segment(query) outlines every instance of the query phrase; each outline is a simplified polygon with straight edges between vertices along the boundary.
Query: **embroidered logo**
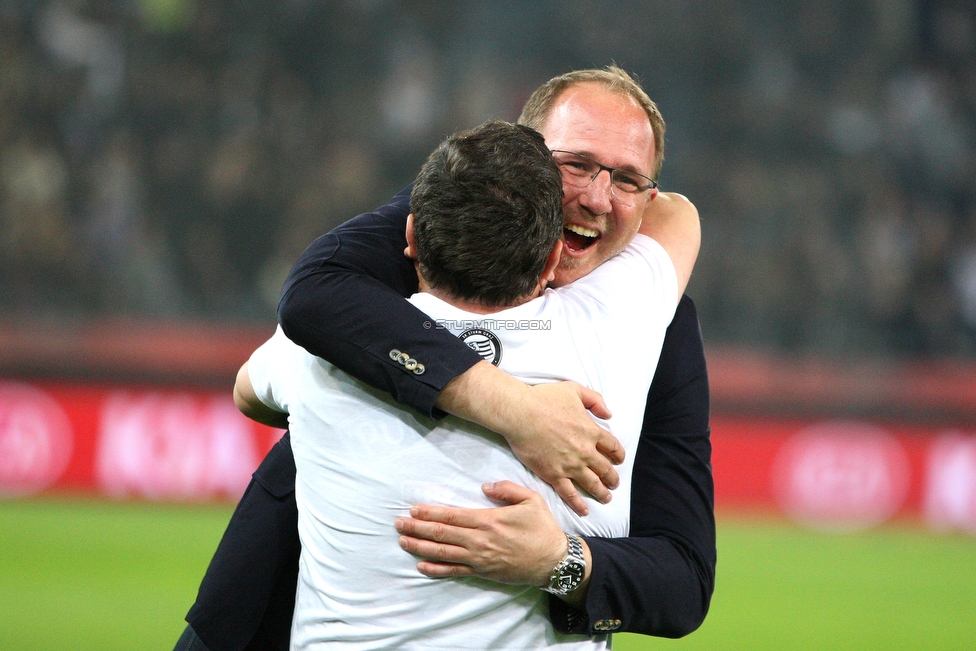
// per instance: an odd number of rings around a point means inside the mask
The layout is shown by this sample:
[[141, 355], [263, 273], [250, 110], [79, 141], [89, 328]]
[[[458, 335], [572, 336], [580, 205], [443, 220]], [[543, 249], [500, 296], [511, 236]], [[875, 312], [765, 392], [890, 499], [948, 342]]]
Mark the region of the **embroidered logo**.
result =
[[483, 359], [498, 367], [502, 354], [502, 347], [500, 341], [491, 331], [480, 328], [475, 328], [467, 330], [459, 335], [459, 338], [467, 345], [480, 355]]

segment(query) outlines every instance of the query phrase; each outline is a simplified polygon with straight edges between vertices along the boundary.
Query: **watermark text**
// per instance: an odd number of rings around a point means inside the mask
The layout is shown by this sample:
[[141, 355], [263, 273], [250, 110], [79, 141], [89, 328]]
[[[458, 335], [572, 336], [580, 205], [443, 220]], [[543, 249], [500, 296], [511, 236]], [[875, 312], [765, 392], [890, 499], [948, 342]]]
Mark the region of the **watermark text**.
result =
[[425, 321], [423, 325], [426, 330], [433, 327], [455, 331], [463, 331], [473, 329], [481, 329], [493, 331], [504, 330], [523, 330], [546, 331], [551, 330], [551, 320], [533, 319], [495, 319], [490, 318], [477, 320], [464, 320], [438, 319], [433, 322]]

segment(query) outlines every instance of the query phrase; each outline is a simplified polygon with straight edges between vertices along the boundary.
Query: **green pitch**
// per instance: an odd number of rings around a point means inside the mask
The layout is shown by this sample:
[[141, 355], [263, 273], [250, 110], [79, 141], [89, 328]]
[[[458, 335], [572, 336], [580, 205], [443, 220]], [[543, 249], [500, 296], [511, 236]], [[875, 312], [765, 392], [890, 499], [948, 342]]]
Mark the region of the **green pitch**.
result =
[[735, 519], [727, 516], [719, 519], [717, 583], [710, 612], [700, 630], [681, 640], [665, 640], [636, 636], [618, 636], [614, 641], [614, 651], [662, 650], [835, 651], [920, 650], [934, 651], [976, 649], [976, 537], [934, 534], [909, 525], [895, 526], [857, 534], [828, 534], [811, 532], [781, 521]]
[[99, 501], [33, 501], [0, 501], [0, 649], [24, 651], [171, 650], [186, 624], [181, 620], [196, 596], [196, 589], [232, 510], [231, 506], [185, 506]]
[[[673, 649], [814, 650], [873, 649], [976, 649], [976, 538], [957, 535], [935, 535], [909, 527], [892, 527], [862, 534], [832, 535], [808, 532], [781, 522], [725, 518], [719, 521], [719, 575], [711, 612], [699, 632], [677, 641], [626, 635], [615, 636], [614, 651]], [[196, 588], [232, 510], [230, 506], [186, 506], [78, 501], [0, 501], [0, 649], [24, 651], [171, 649], [184, 626], [182, 618], [194, 598]]]

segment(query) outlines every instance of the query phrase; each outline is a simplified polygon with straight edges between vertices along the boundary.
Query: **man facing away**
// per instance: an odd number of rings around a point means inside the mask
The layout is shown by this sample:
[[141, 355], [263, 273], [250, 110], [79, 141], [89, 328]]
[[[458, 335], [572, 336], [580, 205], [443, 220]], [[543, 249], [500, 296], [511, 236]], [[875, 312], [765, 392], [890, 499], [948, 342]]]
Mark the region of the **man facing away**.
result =
[[[586, 589], [588, 546], [573, 533], [611, 537], [626, 536], [629, 519], [629, 469], [625, 461], [619, 492], [625, 499], [605, 504], [589, 499], [589, 516], [581, 519], [550, 487], [521, 464], [501, 436], [453, 416], [440, 422], [419, 418], [389, 398], [290, 342], [280, 330], [242, 368], [235, 395], [246, 414], [268, 420], [286, 411], [296, 463], [302, 559], [291, 646], [297, 649], [342, 646], [349, 648], [467, 649], [604, 648], [608, 638], [557, 634], [548, 619], [545, 589], [572, 603]], [[607, 264], [567, 289], [543, 291], [562, 254], [561, 177], [542, 138], [529, 128], [494, 122], [448, 139], [426, 162], [413, 191], [406, 233], [408, 256], [415, 258], [420, 289], [410, 301], [460, 336], [477, 338], [493, 364], [531, 384], [572, 380], [601, 392], [614, 413], [610, 429], [630, 452], [636, 447], [642, 418], [641, 400], [651, 383], [654, 365], [681, 290], [672, 258], [660, 244], [642, 234]], [[515, 503], [543, 534], [523, 552], [537, 557], [527, 573], [517, 576], [502, 572], [500, 585], [477, 578], [434, 580], [417, 572], [415, 559], [399, 548], [392, 522], [418, 503], [437, 503], [474, 510], [493, 507], [492, 498]], [[631, 351], [627, 335], [640, 323], [642, 353], [650, 363], [637, 369], [627, 368]], [[616, 181], [626, 193], [637, 177], [622, 173]], [[627, 282], [644, 288], [636, 301]]]

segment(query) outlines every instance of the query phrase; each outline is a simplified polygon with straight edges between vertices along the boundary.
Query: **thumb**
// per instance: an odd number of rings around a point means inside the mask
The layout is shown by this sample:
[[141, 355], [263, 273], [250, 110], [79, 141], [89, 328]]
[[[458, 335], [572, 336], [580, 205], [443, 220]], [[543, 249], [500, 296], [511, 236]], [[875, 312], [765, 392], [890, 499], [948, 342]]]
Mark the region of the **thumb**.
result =
[[607, 419], [611, 417], [612, 415], [606, 405], [601, 394], [586, 387], [580, 385], [580, 398], [584, 407], [597, 417]]
[[530, 500], [539, 493], [532, 490], [507, 480], [495, 482], [482, 484], [482, 489], [486, 496], [493, 500], [506, 502], [512, 504], [520, 503]]

